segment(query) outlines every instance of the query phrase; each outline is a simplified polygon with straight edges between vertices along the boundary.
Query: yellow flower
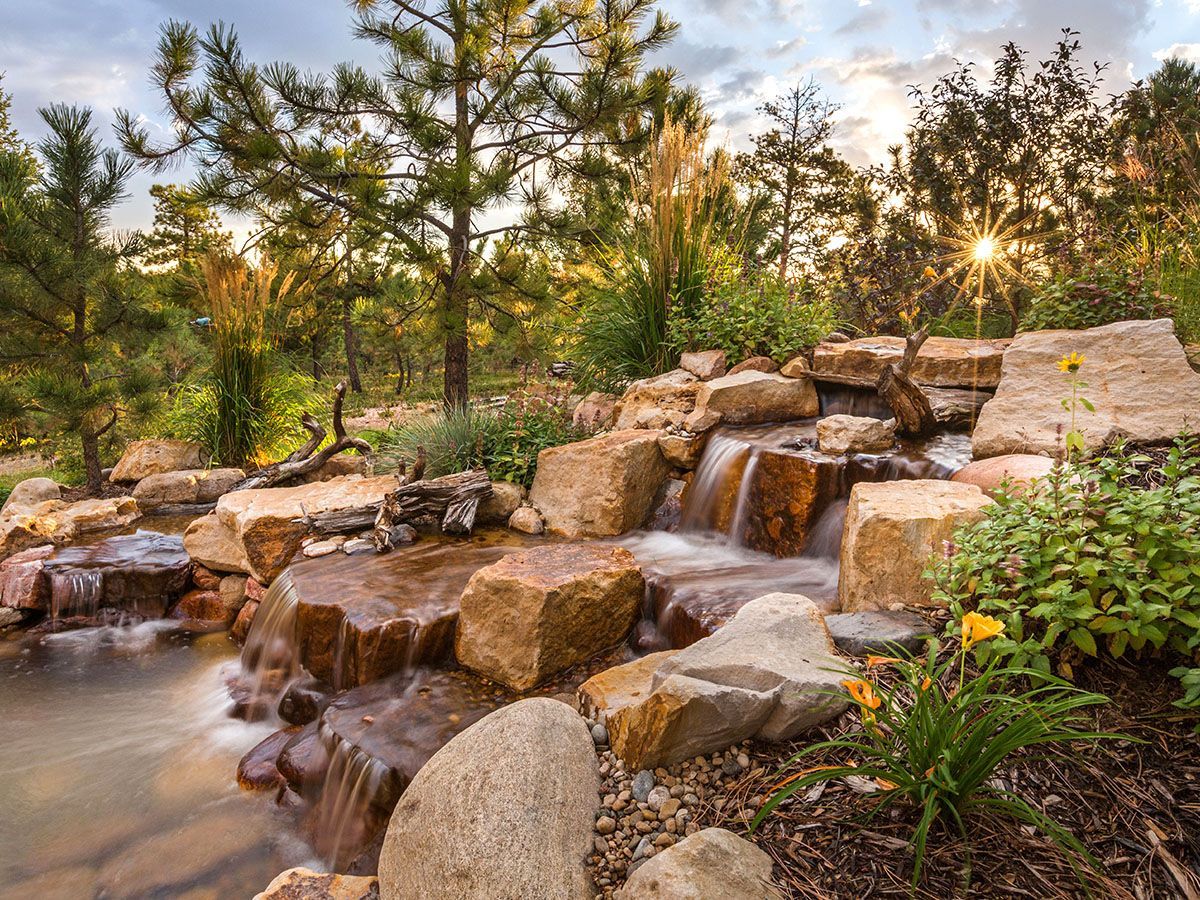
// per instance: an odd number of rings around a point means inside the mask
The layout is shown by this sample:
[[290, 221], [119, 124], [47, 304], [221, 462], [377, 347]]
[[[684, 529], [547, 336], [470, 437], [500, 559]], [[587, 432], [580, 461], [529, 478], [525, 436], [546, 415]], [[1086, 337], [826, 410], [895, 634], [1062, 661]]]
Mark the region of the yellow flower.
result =
[[920, 686], [920, 690], [924, 691], [928, 690], [932, 683], [930, 678], [927, 675], [923, 680]]
[[969, 612], [963, 616], [961, 625], [963, 650], [968, 650], [976, 643], [1002, 634], [1005, 629], [1004, 624], [995, 618], [974, 612]]
[[871, 709], [877, 709], [881, 704], [881, 699], [874, 693], [872, 683], [859, 679], [842, 681], [842, 683], [856, 702]]
[[924, 270], [923, 274], [925, 278], [933, 279], [937, 278], [937, 273], [935, 269], [931, 266], [927, 266]]
[[1085, 360], [1086, 356], [1073, 352], [1058, 361], [1057, 365], [1060, 371], [1066, 373], [1076, 373]]

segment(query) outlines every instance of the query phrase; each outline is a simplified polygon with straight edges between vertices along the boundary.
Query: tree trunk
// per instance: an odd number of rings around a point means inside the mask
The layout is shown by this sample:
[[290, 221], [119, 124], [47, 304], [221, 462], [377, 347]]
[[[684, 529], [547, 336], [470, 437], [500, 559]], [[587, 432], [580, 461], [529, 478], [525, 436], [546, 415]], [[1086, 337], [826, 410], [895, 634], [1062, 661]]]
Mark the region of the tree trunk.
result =
[[444, 404], [447, 409], [465, 408], [469, 401], [468, 366], [468, 333], [469, 300], [466, 291], [466, 279], [468, 271], [470, 209], [455, 210], [449, 249], [450, 272], [444, 281], [443, 324], [445, 331], [444, 360]]
[[348, 293], [342, 300], [342, 318], [344, 345], [347, 362], [347, 370], [351, 390], [356, 393], [362, 393], [362, 386], [358, 369], [357, 352], [357, 342], [352, 319], [353, 299]]
[[86, 476], [86, 488], [89, 496], [100, 496], [103, 481], [99, 449], [99, 438], [93, 429], [89, 427], [83, 427], [80, 432], [83, 460]]

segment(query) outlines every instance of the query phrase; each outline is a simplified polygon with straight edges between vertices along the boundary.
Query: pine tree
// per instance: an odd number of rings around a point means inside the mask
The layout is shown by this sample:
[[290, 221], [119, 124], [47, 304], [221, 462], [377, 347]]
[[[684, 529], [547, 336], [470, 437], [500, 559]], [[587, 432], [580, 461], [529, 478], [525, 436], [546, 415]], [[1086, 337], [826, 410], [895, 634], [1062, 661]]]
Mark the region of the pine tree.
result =
[[221, 219], [214, 210], [185, 188], [175, 185], [156, 185], [151, 186], [150, 194], [155, 200], [153, 230], [146, 236], [144, 261], [150, 265], [169, 266], [178, 271], [193, 262], [210, 249], [228, 250], [231, 244], [231, 234], [223, 229]]
[[[668, 41], [676, 27], [647, 0], [363, 0], [358, 4], [357, 36], [382, 48], [385, 71], [377, 77], [346, 63], [327, 76], [306, 74], [286, 62], [261, 67], [246, 61], [234, 32], [218, 24], [202, 38], [192, 26], [174, 22], [165, 27], [153, 76], [175, 115], [179, 141], [160, 147], [128, 111], [119, 114], [124, 146], [149, 165], [166, 165], [179, 154], [192, 156], [203, 171], [195, 186], [201, 195], [239, 211], [300, 196], [380, 229], [401, 245], [412, 271], [428, 273], [444, 340], [444, 395], [447, 405], [465, 405], [468, 393], [468, 325], [480, 308], [471, 291], [472, 275], [485, 265], [489, 240], [538, 232], [552, 219], [534, 215], [550, 206], [553, 184], [576, 151], [606, 122], [647, 102], [638, 77], [643, 56]], [[360, 150], [347, 155], [343, 148], [352, 143]]]
[[140, 249], [137, 239], [119, 239], [109, 236], [110, 213], [122, 199], [134, 164], [98, 143], [89, 110], [55, 104], [40, 111], [50, 135], [37, 145], [41, 169], [18, 150], [0, 151], [0, 358], [18, 378], [20, 400], [30, 413], [46, 416], [64, 432], [78, 436], [89, 492], [101, 491], [100, 441], [126, 413], [144, 413], [155, 397], [149, 373], [136, 356], [137, 340], [161, 325], [145, 306], [138, 275], [128, 265]]

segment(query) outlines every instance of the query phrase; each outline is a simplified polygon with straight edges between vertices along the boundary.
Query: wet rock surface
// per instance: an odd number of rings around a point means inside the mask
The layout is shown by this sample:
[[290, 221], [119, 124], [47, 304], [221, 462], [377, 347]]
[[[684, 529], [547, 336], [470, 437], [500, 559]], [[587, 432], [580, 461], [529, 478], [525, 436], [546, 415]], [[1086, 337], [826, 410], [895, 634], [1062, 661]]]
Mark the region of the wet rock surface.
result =
[[526, 690], [620, 642], [635, 624], [644, 593], [644, 580], [631, 552], [619, 547], [588, 544], [552, 544], [515, 553], [474, 573], [462, 594], [455, 646], [456, 657], [463, 665], [516, 691]]
[[[920, 349], [911, 371], [913, 379], [923, 385], [958, 388], [995, 388], [1000, 380], [1002, 359], [1009, 340], [977, 340], [934, 336], [927, 339]], [[874, 383], [885, 366], [902, 362], [905, 345], [904, 337], [879, 336], [834, 343], [821, 343], [813, 350], [813, 376], [819, 378], [823, 375], [857, 378]]]

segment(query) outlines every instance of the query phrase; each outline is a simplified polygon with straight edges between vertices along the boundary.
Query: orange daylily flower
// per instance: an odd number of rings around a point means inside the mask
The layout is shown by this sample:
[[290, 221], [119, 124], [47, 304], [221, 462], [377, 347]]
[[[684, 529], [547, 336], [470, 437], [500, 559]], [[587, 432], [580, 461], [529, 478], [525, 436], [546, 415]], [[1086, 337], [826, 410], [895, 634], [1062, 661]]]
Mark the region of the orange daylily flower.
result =
[[931, 266], [926, 266], [924, 270], [923, 274], [925, 278], [933, 279], [937, 278], [937, 273], [935, 269]]
[[976, 643], [1002, 634], [1005, 629], [1005, 625], [995, 618], [977, 613], [972, 611], [963, 616], [961, 625], [962, 631], [962, 645], [964, 650], [968, 650]]
[[871, 682], [860, 679], [842, 681], [842, 685], [847, 689], [856, 702], [873, 710], [878, 708], [881, 704], [881, 699], [875, 694]]
[[926, 676], [921, 683], [920, 688], [923, 691], [928, 690], [932, 682], [931, 681], [930, 677]]
[[875, 655], [868, 655], [866, 665], [868, 669], [891, 664], [899, 663], [903, 661], [899, 658]]

